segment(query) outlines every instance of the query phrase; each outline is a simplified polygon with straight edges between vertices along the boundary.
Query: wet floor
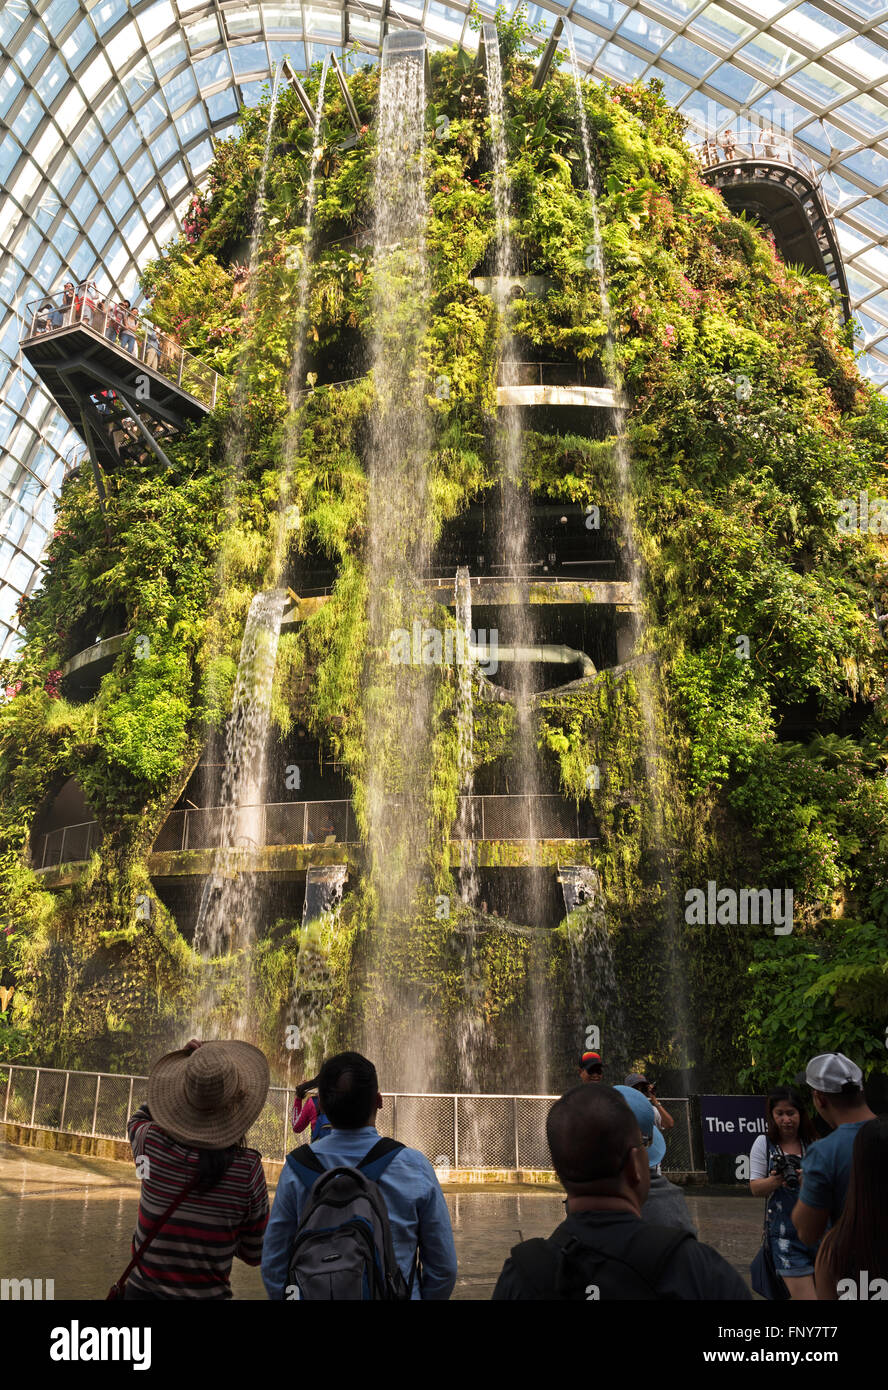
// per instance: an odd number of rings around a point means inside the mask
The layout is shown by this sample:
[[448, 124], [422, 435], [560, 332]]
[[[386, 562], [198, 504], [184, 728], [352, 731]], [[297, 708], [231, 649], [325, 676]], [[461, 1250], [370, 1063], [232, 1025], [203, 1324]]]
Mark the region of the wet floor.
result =
[[[128, 1164], [80, 1155], [51, 1153], [0, 1143], [0, 1277], [53, 1279], [55, 1299], [102, 1299], [128, 1262], [138, 1197], [138, 1181]], [[455, 1299], [488, 1299], [511, 1246], [522, 1239], [549, 1234], [563, 1217], [562, 1196], [550, 1190], [498, 1189], [447, 1190], [459, 1265]], [[762, 1203], [748, 1196], [692, 1196], [687, 1200], [701, 1239], [716, 1248], [748, 1282], [748, 1266], [761, 1239]], [[259, 1271], [235, 1261], [231, 1282], [236, 1299], [263, 1299], [265, 1295]]]

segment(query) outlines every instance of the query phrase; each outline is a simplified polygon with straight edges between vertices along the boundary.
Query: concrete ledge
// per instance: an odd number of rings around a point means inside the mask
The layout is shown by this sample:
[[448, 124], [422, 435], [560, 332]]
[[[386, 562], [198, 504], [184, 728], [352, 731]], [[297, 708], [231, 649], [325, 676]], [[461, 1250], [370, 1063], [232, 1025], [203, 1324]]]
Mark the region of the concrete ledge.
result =
[[530, 295], [544, 297], [552, 287], [553, 283], [551, 277], [538, 275], [524, 275], [522, 276], [480, 276], [470, 277], [470, 283], [482, 294], [493, 295], [497, 292], [511, 296], [517, 291]]
[[498, 386], [497, 391], [497, 405], [502, 406], [508, 405], [521, 406], [582, 406], [596, 408], [616, 408], [619, 404], [614, 391], [608, 388], [572, 386], [531, 385], [527, 386]]
[[62, 668], [62, 677], [69, 677], [99, 663], [105, 663], [106, 669], [110, 670], [114, 659], [121, 651], [129, 633], [125, 632], [104, 639], [80, 651], [65, 662]]
[[76, 1154], [132, 1162], [132, 1151], [127, 1140], [77, 1134], [21, 1125], [7, 1121], [0, 1126], [0, 1136], [9, 1144], [45, 1151]]
[[[0, 1124], [0, 1140], [9, 1144], [48, 1152], [69, 1153], [119, 1161], [133, 1167], [132, 1151], [127, 1140], [84, 1135], [22, 1125], [8, 1121]], [[441, 1184], [443, 1188], [487, 1185], [498, 1186], [525, 1185], [560, 1190], [562, 1185], [553, 1170], [525, 1168], [453, 1168], [441, 1173]], [[706, 1173], [674, 1171], [667, 1174], [670, 1181], [681, 1186], [702, 1186], [706, 1184]], [[284, 1165], [282, 1161], [263, 1158], [263, 1167], [268, 1183], [274, 1186]]]

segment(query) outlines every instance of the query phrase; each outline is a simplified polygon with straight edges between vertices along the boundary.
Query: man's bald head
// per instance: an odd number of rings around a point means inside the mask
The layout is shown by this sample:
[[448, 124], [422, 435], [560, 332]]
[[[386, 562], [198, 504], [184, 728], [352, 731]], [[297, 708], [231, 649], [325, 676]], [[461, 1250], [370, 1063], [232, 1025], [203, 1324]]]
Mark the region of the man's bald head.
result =
[[644, 1162], [637, 1167], [649, 1173], [647, 1158], [638, 1124], [629, 1105], [614, 1089], [603, 1084], [592, 1086], [580, 1084], [563, 1095], [553, 1106], [547, 1117], [547, 1138], [554, 1166], [567, 1193], [614, 1194], [626, 1185], [626, 1159], [630, 1149], [639, 1148]]

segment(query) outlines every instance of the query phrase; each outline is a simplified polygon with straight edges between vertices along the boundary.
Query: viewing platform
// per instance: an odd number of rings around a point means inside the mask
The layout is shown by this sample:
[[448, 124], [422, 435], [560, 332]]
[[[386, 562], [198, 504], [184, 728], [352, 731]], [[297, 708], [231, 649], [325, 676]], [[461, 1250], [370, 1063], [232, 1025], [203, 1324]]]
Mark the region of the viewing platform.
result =
[[[480, 867], [547, 865], [587, 858], [591, 845], [597, 842], [597, 825], [589, 805], [578, 807], [558, 794], [473, 796], [476, 860]], [[289, 879], [302, 877], [310, 866], [345, 862], [358, 868], [364, 854], [350, 800], [280, 802], [253, 808], [256, 842], [236, 847], [243, 857], [242, 870]], [[153, 878], [173, 880], [201, 877], [214, 871], [226, 817], [233, 814], [221, 806], [172, 811], [156, 840], [147, 865]], [[40, 837], [32, 850], [32, 865], [48, 885], [61, 887], [76, 880], [84, 863], [101, 842], [101, 832], [97, 820], [60, 828]]]
[[800, 265], [827, 278], [841, 305], [846, 322], [851, 316], [849, 288], [828, 197], [815, 163], [789, 140], [774, 132], [763, 132], [753, 141], [732, 140], [727, 133], [718, 140], [710, 139], [696, 146], [701, 165], [700, 176], [710, 187], [718, 189], [731, 210], [753, 216], [773, 233], [778, 252], [787, 264]]
[[69, 695], [84, 698], [96, 692], [103, 676], [111, 670], [129, 634], [125, 632], [95, 642], [93, 645], [78, 652], [62, 665], [62, 677], [66, 682], [66, 688]]
[[[120, 466], [129, 445], [150, 449], [168, 464], [157, 437], [181, 430], [203, 418], [216, 404], [220, 385], [217, 373], [157, 330], [138, 322], [133, 311], [128, 315], [78, 289], [77, 295], [51, 295], [27, 305], [28, 323], [20, 347], [69, 422], [83, 435], [93, 463], [112, 471]], [[148, 429], [143, 416], [153, 421], [154, 432]]]

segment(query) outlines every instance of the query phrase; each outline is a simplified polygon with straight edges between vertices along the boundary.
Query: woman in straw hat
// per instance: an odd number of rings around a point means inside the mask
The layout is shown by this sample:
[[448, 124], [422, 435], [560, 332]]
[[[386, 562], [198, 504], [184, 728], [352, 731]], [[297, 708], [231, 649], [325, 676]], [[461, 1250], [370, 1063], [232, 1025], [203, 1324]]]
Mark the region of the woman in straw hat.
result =
[[268, 1192], [259, 1152], [245, 1147], [245, 1136], [262, 1111], [269, 1087], [269, 1066], [263, 1053], [251, 1045], [240, 1041], [190, 1041], [184, 1049], [167, 1054], [154, 1064], [149, 1076], [147, 1104], [135, 1111], [128, 1122], [128, 1134], [142, 1184], [137, 1227], [133, 1245], [134, 1265], [124, 1289], [125, 1299], [231, 1299], [230, 1272], [235, 1255], [249, 1265], [259, 1266], [269, 1211]]

